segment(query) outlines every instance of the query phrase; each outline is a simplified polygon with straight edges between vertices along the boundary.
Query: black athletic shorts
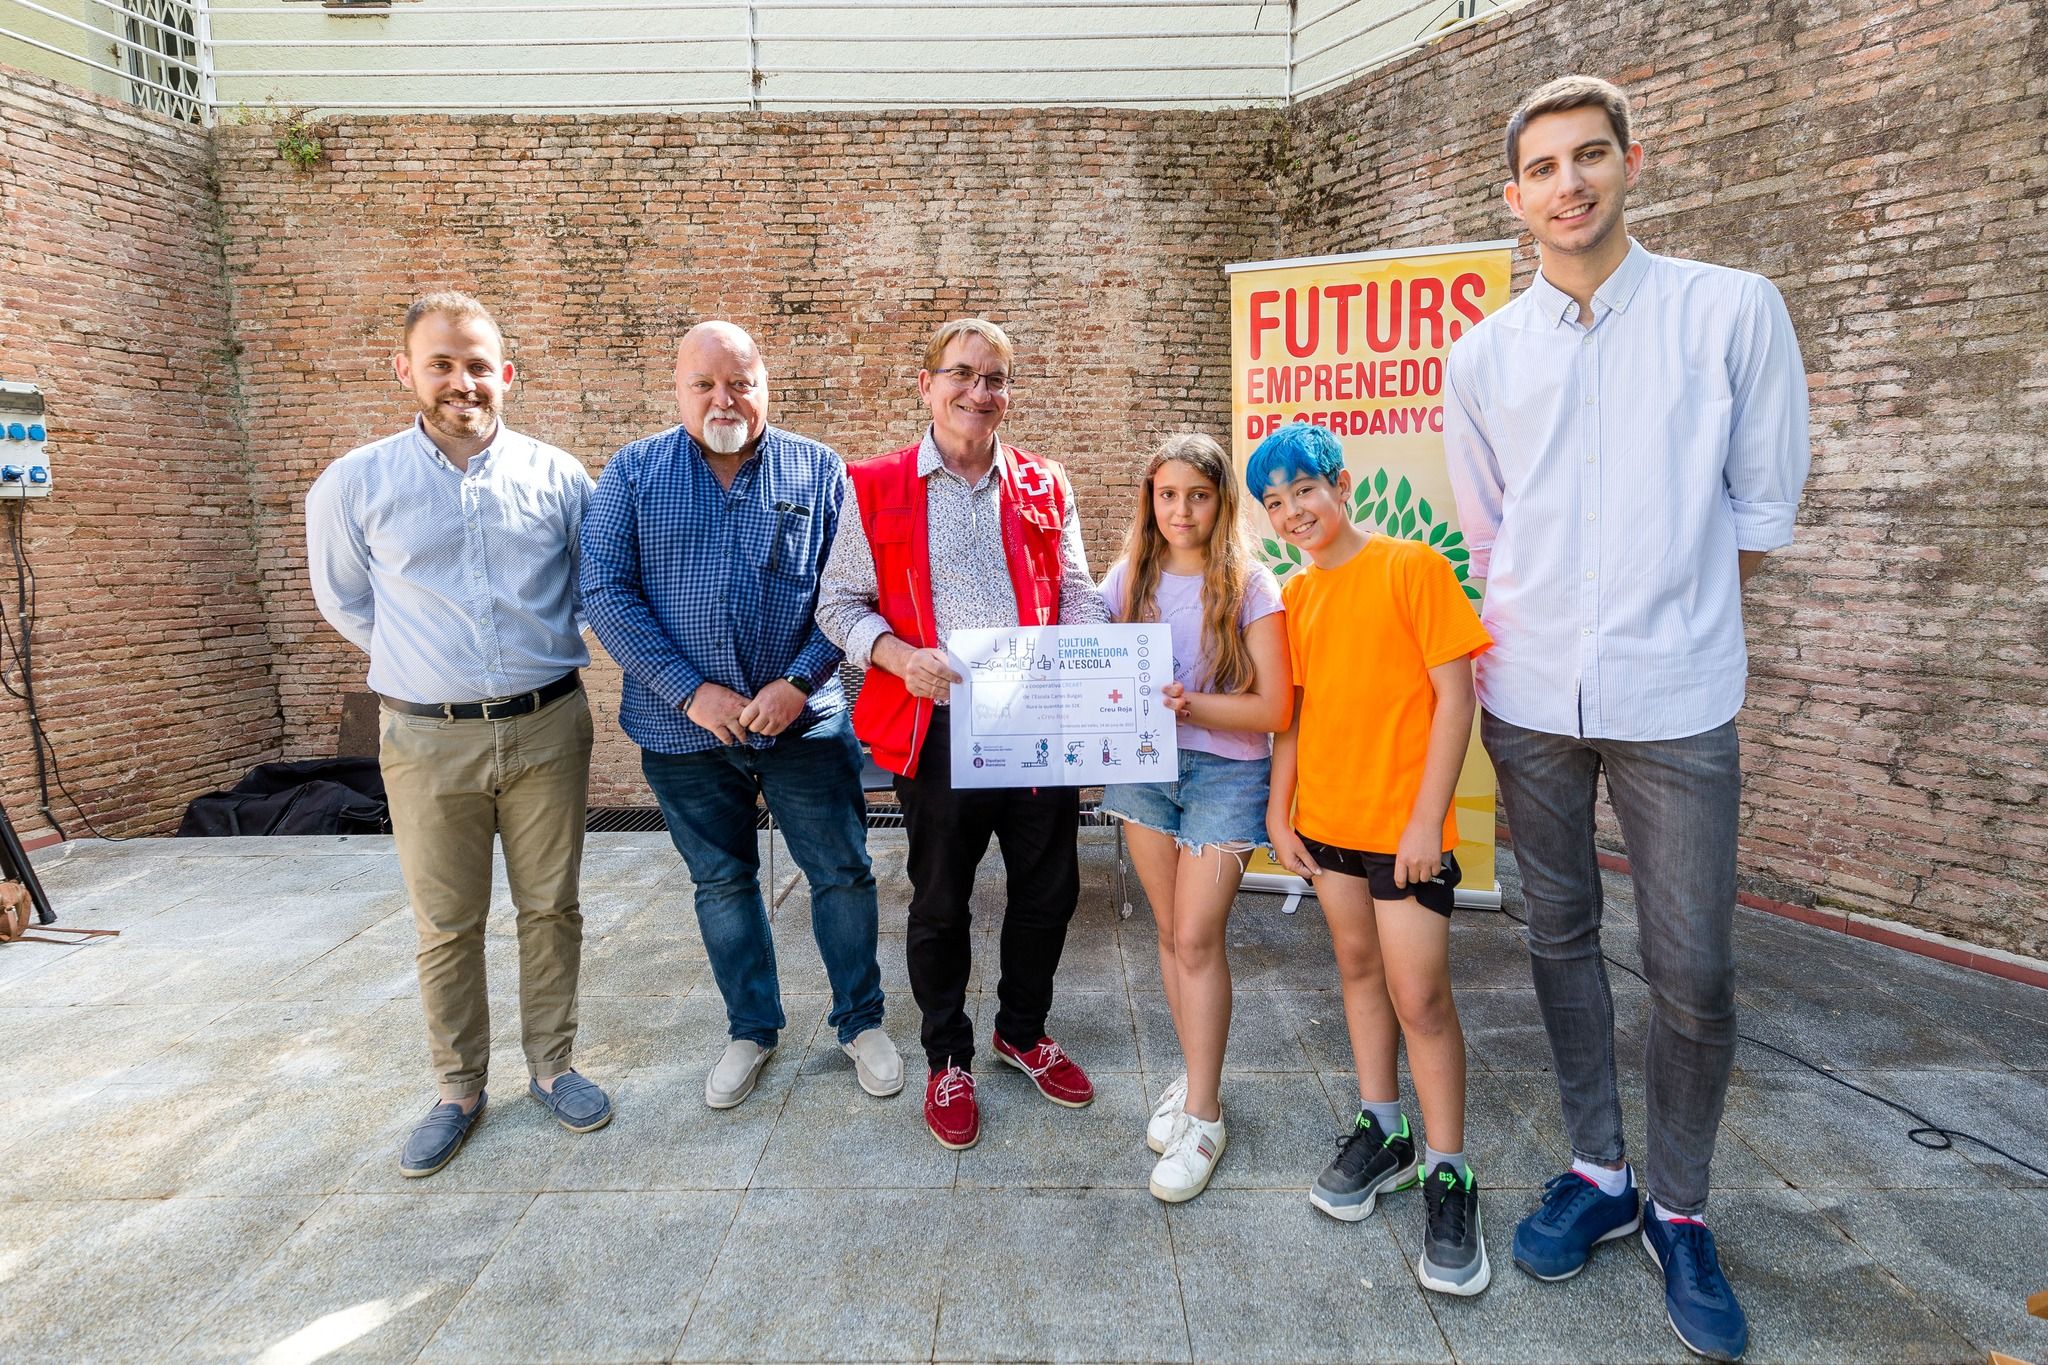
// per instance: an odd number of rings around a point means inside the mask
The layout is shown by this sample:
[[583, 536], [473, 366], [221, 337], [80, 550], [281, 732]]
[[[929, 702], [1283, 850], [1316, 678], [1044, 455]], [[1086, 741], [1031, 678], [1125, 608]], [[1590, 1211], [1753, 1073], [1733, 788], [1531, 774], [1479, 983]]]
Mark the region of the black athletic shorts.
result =
[[1435, 880], [1401, 887], [1394, 884], [1394, 855], [1360, 851], [1322, 843], [1297, 832], [1312, 859], [1321, 869], [1366, 880], [1373, 899], [1388, 901], [1413, 898], [1430, 911], [1449, 917], [1454, 907], [1455, 888], [1459, 885], [1462, 875], [1454, 854], [1449, 852], [1443, 853], [1443, 869]]

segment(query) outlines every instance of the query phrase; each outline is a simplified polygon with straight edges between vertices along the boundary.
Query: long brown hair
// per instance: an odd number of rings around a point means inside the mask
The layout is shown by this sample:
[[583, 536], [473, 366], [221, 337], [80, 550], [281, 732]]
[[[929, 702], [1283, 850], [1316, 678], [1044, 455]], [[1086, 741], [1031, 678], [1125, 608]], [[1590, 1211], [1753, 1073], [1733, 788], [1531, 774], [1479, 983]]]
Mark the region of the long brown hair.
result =
[[1241, 516], [1237, 482], [1224, 451], [1211, 437], [1198, 433], [1180, 433], [1166, 439], [1149, 461], [1137, 490], [1135, 514], [1122, 551], [1127, 573], [1121, 621], [1134, 622], [1156, 619], [1156, 590], [1169, 547], [1157, 526], [1153, 503], [1155, 474], [1168, 462], [1185, 463], [1214, 485], [1217, 498], [1216, 522], [1207, 548], [1202, 593], [1202, 642], [1209, 659], [1208, 677], [1189, 680], [1216, 692], [1245, 692], [1255, 684], [1255, 665], [1239, 621], [1254, 561]]

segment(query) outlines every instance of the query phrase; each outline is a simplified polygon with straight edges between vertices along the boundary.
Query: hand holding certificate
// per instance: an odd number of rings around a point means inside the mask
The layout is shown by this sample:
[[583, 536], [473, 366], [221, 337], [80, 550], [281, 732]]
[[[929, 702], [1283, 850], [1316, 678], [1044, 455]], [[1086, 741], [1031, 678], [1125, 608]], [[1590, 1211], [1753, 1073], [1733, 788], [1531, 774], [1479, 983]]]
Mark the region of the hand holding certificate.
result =
[[1164, 779], [1179, 770], [1174, 721], [1159, 692], [1174, 677], [1170, 635], [1165, 625], [1140, 623], [1057, 627], [1019, 627], [954, 631], [946, 641], [954, 670], [967, 681], [952, 688], [952, 776], [955, 787], [1087, 786]]

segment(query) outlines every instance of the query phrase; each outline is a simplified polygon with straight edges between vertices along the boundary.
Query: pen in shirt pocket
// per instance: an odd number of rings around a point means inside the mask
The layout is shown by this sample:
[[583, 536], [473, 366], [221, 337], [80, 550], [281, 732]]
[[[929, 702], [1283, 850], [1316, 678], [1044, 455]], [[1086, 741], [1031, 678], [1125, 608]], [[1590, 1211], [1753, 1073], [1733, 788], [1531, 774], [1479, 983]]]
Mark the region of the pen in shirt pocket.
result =
[[[795, 516], [809, 518], [811, 514], [811, 509], [803, 505], [777, 499], [772, 505], [779, 517]], [[771, 538], [771, 551], [767, 566], [771, 571], [779, 568], [779, 560], [782, 537], [779, 533]]]

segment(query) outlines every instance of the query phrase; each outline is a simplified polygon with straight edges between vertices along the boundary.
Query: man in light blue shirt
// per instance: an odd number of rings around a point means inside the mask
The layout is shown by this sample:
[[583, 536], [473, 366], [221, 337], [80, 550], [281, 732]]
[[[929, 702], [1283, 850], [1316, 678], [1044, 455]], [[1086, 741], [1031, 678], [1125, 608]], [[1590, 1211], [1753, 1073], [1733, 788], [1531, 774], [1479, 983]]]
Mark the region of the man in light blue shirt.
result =
[[[1575, 1275], [1596, 1244], [1637, 1230], [1665, 1273], [1668, 1317], [1684, 1345], [1713, 1359], [1740, 1359], [1749, 1331], [1702, 1217], [1735, 1042], [1732, 936], [1740, 775], [1735, 726], [1747, 679], [1740, 590], [1767, 552], [1788, 544], [1809, 459], [1805, 373], [1779, 292], [1759, 275], [1651, 254], [1627, 236], [1623, 207], [1644, 155], [1629, 134], [1626, 96], [1605, 81], [1569, 76], [1533, 92], [1509, 122], [1507, 203], [1538, 244], [1541, 271], [1525, 292], [1453, 345], [1446, 377], [1445, 449], [1474, 573], [1487, 581], [1482, 618], [1496, 645], [1476, 666], [1484, 742], [1493, 760], [1525, 890], [1534, 983], [1552, 1048], [1575, 1161], [1516, 1230], [1515, 1263], [1543, 1280]], [[1648, 1215], [1624, 1159], [1609, 987], [1601, 954], [1599, 873], [1593, 836], [1596, 786], [1603, 771], [1631, 860], [1651, 1006], [1646, 1061]]]
[[441, 1100], [411, 1132], [399, 1158], [404, 1176], [430, 1176], [451, 1160], [484, 1111], [490, 1040], [484, 955], [494, 836], [501, 838], [518, 933], [523, 1041], [533, 1097], [572, 1132], [602, 1128], [613, 1112], [603, 1090], [571, 1069], [582, 924], [578, 891], [593, 724], [577, 671], [588, 663], [577, 599], [577, 537], [593, 485], [573, 456], [505, 428], [500, 411], [514, 373], [491, 315], [471, 297], [453, 292], [426, 295], [410, 308], [394, 373], [419, 404], [419, 417], [404, 431], [341, 456], [319, 476], [306, 501], [309, 564], [316, 601], [327, 622], [369, 656], [369, 686], [380, 695], [380, 760], [400, 864], [417, 924], [420, 991]]

